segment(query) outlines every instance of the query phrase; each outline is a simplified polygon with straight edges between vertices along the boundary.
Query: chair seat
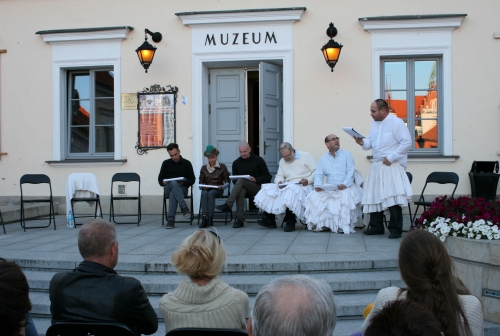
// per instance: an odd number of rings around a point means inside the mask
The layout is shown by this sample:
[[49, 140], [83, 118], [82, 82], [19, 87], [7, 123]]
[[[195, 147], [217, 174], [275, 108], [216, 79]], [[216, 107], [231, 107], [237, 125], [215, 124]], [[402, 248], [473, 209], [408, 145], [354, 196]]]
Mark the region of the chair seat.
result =
[[420, 201], [414, 201], [413, 203], [416, 205], [426, 206], [426, 207], [430, 206], [432, 202]]
[[86, 322], [88, 323], [80, 322], [57, 322], [49, 327], [46, 333], [46, 336], [86, 336], [90, 335], [99, 336], [106, 336], [110, 335], [123, 336], [135, 336], [134, 332], [127, 326], [123, 324], [115, 322]]

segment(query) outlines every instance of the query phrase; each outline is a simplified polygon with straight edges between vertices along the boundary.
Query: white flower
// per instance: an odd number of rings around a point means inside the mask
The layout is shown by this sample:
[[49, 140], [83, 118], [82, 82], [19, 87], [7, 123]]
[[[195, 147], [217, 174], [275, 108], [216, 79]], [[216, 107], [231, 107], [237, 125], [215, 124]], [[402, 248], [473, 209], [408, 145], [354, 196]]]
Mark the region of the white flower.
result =
[[468, 238], [474, 238], [475, 235], [473, 234], [475, 233], [469, 232], [468, 234]]
[[478, 234], [476, 237], [476, 239], [479, 239], [477, 240], [481, 239], [481, 235]]
[[496, 233], [498, 234], [495, 234], [493, 235], [494, 239], [498, 240], [499, 238], [500, 240], [500, 234]]
[[457, 237], [457, 232], [454, 232], [453, 235], [455, 237]]
[[446, 239], [446, 236], [440, 236], [439, 238], [443, 243]]

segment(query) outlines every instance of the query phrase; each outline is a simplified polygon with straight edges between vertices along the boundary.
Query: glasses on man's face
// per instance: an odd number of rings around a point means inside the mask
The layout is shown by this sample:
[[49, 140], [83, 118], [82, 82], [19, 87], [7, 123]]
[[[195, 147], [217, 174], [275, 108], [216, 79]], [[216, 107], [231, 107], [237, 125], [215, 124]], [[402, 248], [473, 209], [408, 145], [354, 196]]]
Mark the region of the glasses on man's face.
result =
[[334, 141], [338, 141], [340, 138], [339, 137], [336, 137], [334, 138], [327, 139], [326, 143], [327, 142]]

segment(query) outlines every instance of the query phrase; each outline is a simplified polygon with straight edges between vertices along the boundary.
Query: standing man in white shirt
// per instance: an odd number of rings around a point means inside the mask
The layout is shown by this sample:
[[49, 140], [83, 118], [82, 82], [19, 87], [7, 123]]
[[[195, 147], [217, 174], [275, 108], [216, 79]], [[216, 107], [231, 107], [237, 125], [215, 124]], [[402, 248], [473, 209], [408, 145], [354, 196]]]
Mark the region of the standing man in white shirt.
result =
[[384, 210], [388, 209], [390, 213], [389, 232], [389, 239], [401, 238], [403, 220], [402, 213], [402, 206], [407, 206], [412, 197], [412, 190], [405, 171], [407, 166], [407, 155], [411, 145], [411, 137], [408, 128], [402, 120], [390, 114], [386, 101], [382, 99], [377, 99], [370, 105], [370, 113], [373, 119], [369, 136], [365, 138], [355, 138], [356, 143], [362, 146], [363, 150], [372, 149], [373, 163], [364, 188], [364, 192], [362, 201], [364, 213], [370, 213], [370, 221], [367, 229], [362, 232], [367, 235], [384, 235], [384, 229], [383, 218]]

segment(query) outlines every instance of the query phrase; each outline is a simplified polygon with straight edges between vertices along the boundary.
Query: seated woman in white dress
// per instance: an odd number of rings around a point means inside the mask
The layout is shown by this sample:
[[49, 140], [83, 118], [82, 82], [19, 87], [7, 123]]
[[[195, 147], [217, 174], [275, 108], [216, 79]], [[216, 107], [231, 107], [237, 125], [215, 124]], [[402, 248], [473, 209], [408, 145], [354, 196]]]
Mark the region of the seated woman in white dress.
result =
[[176, 268], [178, 273], [187, 275], [190, 281], [182, 281], [176, 290], [163, 296], [159, 303], [160, 310], [164, 318], [167, 333], [173, 329], [187, 327], [246, 329], [245, 319], [248, 313], [249, 305], [248, 294], [231, 287], [219, 278], [226, 260], [226, 253], [224, 245], [219, 236], [213, 230], [201, 229], [193, 233], [185, 239], [179, 249], [172, 257], [172, 263]]
[[[319, 160], [314, 181], [314, 191], [309, 194], [306, 201], [305, 212], [306, 222], [309, 230], [337, 232], [347, 234], [355, 232], [354, 227], [356, 222], [362, 217], [361, 206], [361, 202], [363, 191], [361, 187], [363, 180], [360, 173], [355, 171], [354, 160], [350, 152], [340, 149], [339, 138], [333, 134], [329, 134], [325, 139], [325, 144], [329, 151]], [[326, 178], [326, 184], [323, 183]]]
[[466, 288], [455, 275], [451, 259], [443, 244], [437, 236], [425, 230], [421, 229], [410, 232], [402, 240], [399, 252], [399, 267], [402, 277], [408, 288], [387, 287], [379, 291], [373, 308], [361, 327], [363, 335], [370, 324], [372, 318], [388, 302], [396, 300], [405, 300], [419, 303], [432, 312], [440, 324], [440, 331], [445, 335], [476, 336], [484, 336], [483, 315], [481, 301], [476, 297], [471, 295]]

